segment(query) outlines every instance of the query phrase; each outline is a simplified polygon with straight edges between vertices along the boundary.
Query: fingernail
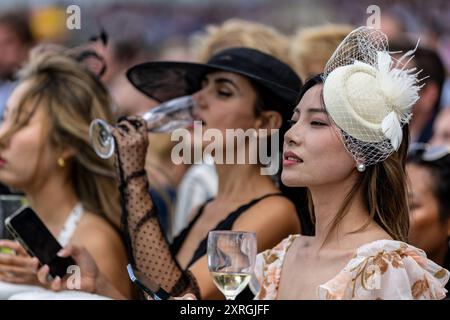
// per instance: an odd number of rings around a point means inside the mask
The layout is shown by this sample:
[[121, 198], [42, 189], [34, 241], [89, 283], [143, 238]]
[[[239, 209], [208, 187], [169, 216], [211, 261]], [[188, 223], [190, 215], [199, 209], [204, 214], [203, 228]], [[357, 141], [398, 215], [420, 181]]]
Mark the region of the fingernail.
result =
[[58, 251], [57, 256], [59, 257], [63, 257], [64, 255], [64, 249], [62, 249]]

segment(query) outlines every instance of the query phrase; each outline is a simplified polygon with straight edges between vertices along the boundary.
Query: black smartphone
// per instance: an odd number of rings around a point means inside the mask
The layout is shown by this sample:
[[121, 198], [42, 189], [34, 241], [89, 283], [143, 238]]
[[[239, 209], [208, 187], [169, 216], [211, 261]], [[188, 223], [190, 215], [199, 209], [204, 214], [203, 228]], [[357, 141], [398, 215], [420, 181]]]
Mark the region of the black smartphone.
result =
[[128, 263], [127, 268], [129, 277], [134, 284], [145, 293], [155, 300], [167, 300], [171, 299], [171, 295], [163, 289], [156, 283], [153, 281], [143, 273], [135, 269]]
[[5, 220], [5, 225], [7, 229], [11, 234], [25, 249], [31, 256], [38, 258], [41, 264], [42, 265], [49, 265], [49, 275], [51, 280], [57, 276], [62, 278], [67, 275], [68, 269], [71, 265], [76, 265], [75, 261], [70, 257], [64, 258], [57, 256], [58, 251], [62, 249], [62, 247], [56, 239], [50, 232], [34, 211], [30, 207], [26, 206], [19, 209]]

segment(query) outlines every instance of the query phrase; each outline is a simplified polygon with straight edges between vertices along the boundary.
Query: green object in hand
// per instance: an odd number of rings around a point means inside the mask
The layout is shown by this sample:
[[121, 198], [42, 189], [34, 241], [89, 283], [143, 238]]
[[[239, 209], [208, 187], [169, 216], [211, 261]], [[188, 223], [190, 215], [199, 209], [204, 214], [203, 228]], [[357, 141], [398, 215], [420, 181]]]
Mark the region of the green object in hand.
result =
[[15, 253], [13, 249], [5, 247], [0, 247], [0, 253], [5, 254], [13, 254]]

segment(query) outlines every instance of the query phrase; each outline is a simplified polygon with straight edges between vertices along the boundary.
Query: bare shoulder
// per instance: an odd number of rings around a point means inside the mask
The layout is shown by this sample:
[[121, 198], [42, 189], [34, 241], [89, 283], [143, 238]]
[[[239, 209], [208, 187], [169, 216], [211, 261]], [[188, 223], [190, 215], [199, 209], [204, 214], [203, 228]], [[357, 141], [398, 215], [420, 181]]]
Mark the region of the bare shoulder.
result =
[[74, 242], [88, 247], [93, 245], [97, 246], [108, 247], [110, 248], [120, 246], [122, 245], [122, 241], [118, 232], [106, 219], [96, 214], [86, 211], [85, 211], [81, 219], [73, 237]]
[[289, 211], [295, 211], [295, 205], [289, 199], [284, 196], [280, 195], [273, 195], [275, 196], [270, 196], [259, 201], [254, 207], [259, 207], [259, 210], [266, 210], [266, 208], [268, 212], [270, 210]]
[[299, 249], [310, 247], [314, 240], [314, 237], [312, 236], [307, 236], [299, 234], [297, 235], [296, 235], [295, 239], [293, 242], [292, 246], [294, 246]]
[[300, 223], [295, 206], [288, 198], [281, 196], [272, 196], [263, 199], [250, 208], [243, 214], [239, 217], [235, 223], [235, 227], [238, 227], [252, 225], [260, 225], [262, 229], [268, 229], [271, 225], [274, 227], [278, 226], [289, 231], [288, 235], [300, 232]]
[[281, 196], [272, 196], [261, 200], [253, 206], [246, 211], [241, 217], [244, 218], [254, 219], [255, 215], [263, 219], [271, 219], [275, 217], [278, 219], [283, 218], [294, 218], [298, 220], [295, 206], [290, 200], [285, 197]]
[[105, 218], [97, 214], [87, 211], [85, 211], [79, 223], [79, 229], [84, 231], [89, 232], [95, 231], [105, 233], [110, 233], [108, 232], [116, 233], [115, 229], [112, 226]]
[[393, 238], [382, 228], [375, 223], [374, 223], [365, 230], [361, 232], [353, 234], [348, 236], [347, 243], [349, 243], [349, 248], [353, 248], [355, 250], [364, 245], [370, 244], [375, 242], [379, 240], [393, 240]]

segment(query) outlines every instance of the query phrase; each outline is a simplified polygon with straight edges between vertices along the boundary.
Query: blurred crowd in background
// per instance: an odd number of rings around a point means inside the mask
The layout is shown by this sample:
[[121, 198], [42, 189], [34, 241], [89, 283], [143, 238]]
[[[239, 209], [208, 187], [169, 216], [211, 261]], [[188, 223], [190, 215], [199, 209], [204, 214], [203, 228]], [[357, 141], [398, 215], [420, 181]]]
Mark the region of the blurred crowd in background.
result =
[[[105, 30], [109, 37], [109, 43], [102, 53], [107, 60], [108, 70], [102, 79], [110, 86], [126, 86], [121, 76], [126, 68], [141, 61], [158, 60], [181, 60], [196, 61], [199, 48], [197, 39], [206, 32], [208, 26], [220, 24], [228, 19], [242, 19], [272, 26], [288, 37], [297, 34], [304, 28], [328, 24], [364, 25], [371, 14], [365, 11], [371, 5], [378, 5], [380, 9], [382, 28], [393, 44], [402, 42], [404, 47], [415, 44], [420, 39], [421, 46], [431, 49], [439, 55], [446, 70], [450, 70], [450, 10], [447, 0], [435, 0], [427, 2], [398, 0], [394, 1], [378, 1], [296, 0], [272, 1], [265, 0], [233, 1], [113, 1], [76, 1], [81, 13], [80, 29], [69, 30], [65, 24], [69, 15], [66, 11], [73, 1], [24, 1], [2, 1], [0, 8], [2, 14], [0, 39], [1, 51], [0, 69], [3, 80], [7, 79], [16, 66], [26, 57], [25, 53], [33, 44], [45, 42], [59, 43], [68, 46], [75, 46], [86, 42], [91, 37], [99, 34], [101, 29]], [[447, 83], [442, 94], [442, 106], [450, 104], [450, 85]], [[1, 89], [0, 96], [4, 96], [11, 88], [5, 82]], [[113, 91], [120, 101], [122, 93]], [[15, 48], [13, 41], [17, 41]]]
[[[115, 86], [127, 85], [121, 81], [120, 76], [126, 68], [141, 61], [158, 60], [178, 60], [195, 61], [199, 50], [197, 39], [208, 30], [206, 26], [219, 24], [231, 18], [248, 20], [272, 26], [288, 37], [293, 36], [304, 28], [328, 24], [364, 25], [371, 14], [367, 9], [370, 5], [378, 5], [380, 9], [382, 28], [392, 43], [401, 43], [405, 46], [415, 44], [420, 37], [420, 45], [431, 49], [439, 55], [446, 70], [450, 70], [450, 10], [447, 0], [434, 0], [429, 2], [400, 0], [392, 1], [376, 1], [322, 0], [318, 1], [304, 0], [293, 0], [273, 1], [265, 0], [233, 1], [183, 1], [179, 0], [163, 1], [74, 1], [23, 1], [3, 1], [0, 6], [2, 12], [0, 42], [1, 47], [0, 68], [2, 78], [6, 79], [25, 56], [25, 52], [34, 44], [42, 42], [59, 43], [70, 47], [84, 43], [104, 29], [109, 37], [109, 43], [102, 53], [107, 60], [108, 70], [103, 79], [108, 85]], [[69, 15], [66, 11], [71, 4], [79, 5], [81, 16], [80, 29], [69, 30], [65, 24]], [[450, 104], [450, 86], [447, 82], [446, 89], [442, 94], [442, 105]], [[17, 48], [12, 47], [15, 36]], [[4, 84], [0, 96], [7, 89]]]

